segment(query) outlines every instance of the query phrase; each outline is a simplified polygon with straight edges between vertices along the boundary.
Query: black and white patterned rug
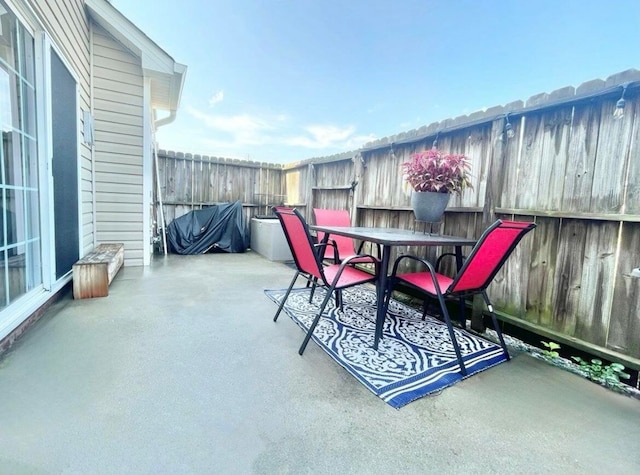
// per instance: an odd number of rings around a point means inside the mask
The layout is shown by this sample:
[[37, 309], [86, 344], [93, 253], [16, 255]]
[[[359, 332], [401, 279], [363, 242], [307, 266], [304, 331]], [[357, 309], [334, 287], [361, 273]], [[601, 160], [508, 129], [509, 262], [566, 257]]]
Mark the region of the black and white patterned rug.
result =
[[[343, 290], [344, 311], [336, 309], [332, 298], [314, 332], [312, 339], [350, 373], [375, 394], [392, 406], [398, 408], [416, 399], [441, 390], [456, 383], [464, 378], [459, 371], [456, 355], [445, 324], [431, 316], [422, 321], [420, 312], [395, 300], [391, 301], [378, 351], [373, 349], [376, 309], [376, 291], [367, 285]], [[461, 329], [454, 328], [469, 376], [507, 360], [500, 346]], [[293, 289], [284, 308], [285, 312], [306, 332], [317, 312], [325, 294], [323, 289], [317, 289], [313, 301], [309, 303], [310, 289], [306, 288]], [[279, 305], [287, 289], [277, 290], [265, 290], [266, 295]]]

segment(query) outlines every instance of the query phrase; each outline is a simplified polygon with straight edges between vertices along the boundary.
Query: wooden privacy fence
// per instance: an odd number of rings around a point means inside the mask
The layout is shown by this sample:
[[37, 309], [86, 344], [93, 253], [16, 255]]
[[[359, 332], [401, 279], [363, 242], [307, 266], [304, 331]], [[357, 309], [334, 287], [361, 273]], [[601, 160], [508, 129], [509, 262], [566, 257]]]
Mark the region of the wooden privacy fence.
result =
[[177, 217], [181, 216], [194, 209], [199, 209], [219, 203], [227, 203], [241, 200], [246, 220], [257, 214], [267, 213], [270, 205], [279, 204], [285, 200], [283, 185], [282, 165], [271, 164], [180, 153], [161, 150], [157, 153], [159, 191], [157, 185], [155, 196], [156, 216], [158, 216], [161, 201], [165, 220], [167, 224]]
[[[226, 163], [222, 177], [212, 162], [202, 161], [191, 190], [209, 189], [207, 197], [240, 199], [253, 204], [264, 189], [273, 196], [286, 195], [282, 201], [300, 208], [310, 221], [313, 207], [349, 209], [355, 225], [382, 226], [424, 230], [416, 224], [410, 206], [410, 195], [403, 191], [401, 164], [413, 153], [436, 145], [440, 150], [469, 155], [473, 166], [473, 190], [466, 190], [461, 197], [452, 197], [442, 225], [435, 231], [477, 238], [496, 217], [535, 221], [538, 227], [522, 241], [488, 291], [503, 319], [556, 341], [565, 342], [640, 369], [640, 279], [631, 277], [632, 268], [640, 266], [640, 130], [639, 72], [631, 70], [602, 81], [590, 81], [577, 88], [567, 88], [530, 98], [526, 104], [520, 101], [378, 141], [354, 152], [277, 167], [257, 164], [231, 171], [240, 164]], [[193, 192], [178, 196], [179, 181], [191, 176], [192, 171], [181, 173], [176, 169], [188, 166], [186, 158], [166, 157], [160, 175], [167, 190], [165, 199], [174, 206], [189, 206], [189, 199], [205, 203], [211, 200]], [[626, 85], [624, 116], [614, 120], [614, 110]], [[425, 253], [424, 249], [410, 248], [395, 252]], [[514, 134], [507, 136], [507, 122]]]

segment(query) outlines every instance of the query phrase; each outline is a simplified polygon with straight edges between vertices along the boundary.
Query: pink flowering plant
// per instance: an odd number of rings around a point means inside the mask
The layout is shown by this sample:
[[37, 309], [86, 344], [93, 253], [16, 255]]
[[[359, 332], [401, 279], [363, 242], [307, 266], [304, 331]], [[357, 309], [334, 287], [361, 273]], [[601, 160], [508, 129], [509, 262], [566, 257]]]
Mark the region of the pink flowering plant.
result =
[[447, 154], [437, 149], [432, 149], [412, 154], [409, 161], [402, 163], [404, 179], [415, 191], [422, 192], [427, 191], [432, 192], [456, 194], [460, 195], [464, 189], [468, 188], [472, 189], [469, 172], [471, 168], [469, 158], [462, 154]]

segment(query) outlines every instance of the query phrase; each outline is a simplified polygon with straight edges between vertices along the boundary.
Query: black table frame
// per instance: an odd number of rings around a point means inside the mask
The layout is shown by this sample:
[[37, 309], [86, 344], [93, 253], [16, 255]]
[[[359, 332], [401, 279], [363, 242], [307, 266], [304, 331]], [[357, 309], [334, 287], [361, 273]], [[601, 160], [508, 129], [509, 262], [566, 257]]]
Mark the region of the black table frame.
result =
[[404, 229], [367, 227], [347, 227], [321, 226], [313, 225], [310, 229], [326, 233], [325, 240], [331, 234], [338, 235], [382, 245], [382, 256], [379, 275], [376, 281], [377, 305], [376, 324], [373, 348], [377, 350], [379, 341], [382, 337], [384, 321], [386, 316], [384, 310], [384, 301], [389, 281], [388, 269], [392, 247], [396, 246], [450, 246], [455, 248], [456, 263], [459, 270], [463, 265], [462, 246], [472, 246], [476, 244], [476, 239], [428, 233]]

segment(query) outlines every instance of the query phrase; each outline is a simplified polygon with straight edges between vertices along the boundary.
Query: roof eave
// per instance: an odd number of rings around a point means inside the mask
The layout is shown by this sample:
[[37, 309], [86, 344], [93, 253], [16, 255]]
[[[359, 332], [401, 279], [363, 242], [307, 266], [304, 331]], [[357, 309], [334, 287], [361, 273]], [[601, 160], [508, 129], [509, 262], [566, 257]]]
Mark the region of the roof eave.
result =
[[135, 55], [140, 58], [144, 77], [152, 79], [151, 102], [151, 107], [175, 113], [179, 106], [187, 69], [186, 65], [178, 63], [136, 26], [106, 0], [85, 0], [85, 4], [90, 17]]

